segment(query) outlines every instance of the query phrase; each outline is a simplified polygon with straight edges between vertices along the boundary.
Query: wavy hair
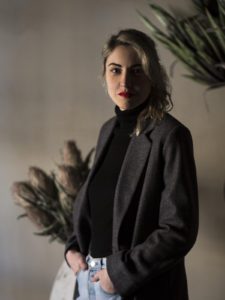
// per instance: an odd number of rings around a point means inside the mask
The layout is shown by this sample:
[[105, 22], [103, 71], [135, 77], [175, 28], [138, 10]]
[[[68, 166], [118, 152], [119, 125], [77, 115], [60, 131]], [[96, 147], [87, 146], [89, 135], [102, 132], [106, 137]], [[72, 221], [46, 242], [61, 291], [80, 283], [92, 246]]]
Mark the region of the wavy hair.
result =
[[139, 115], [137, 119], [137, 123], [135, 129], [135, 134], [138, 135], [142, 132], [145, 126], [147, 119], [157, 120], [161, 120], [166, 112], [171, 110], [173, 107], [173, 103], [171, 97], [171, 87], [166, 73], [162, 65], [161, 65], [154, 41], [150, 37], [144, 33], [135, 29], [126, 29], [118, 32], [118, 34], [112, 35], [108, 40], [104, 46], [102, 50], [103, 64], [103, 78], [105, 78], [106, 64], [107, 58], [113, 51], [117, 46], [131, 46], [137, 53], [142, 65], [142, 67], [145, 73], [150, 80], [151, 87], [151, 91], [147, 101], [148, 101], [148, 105]]

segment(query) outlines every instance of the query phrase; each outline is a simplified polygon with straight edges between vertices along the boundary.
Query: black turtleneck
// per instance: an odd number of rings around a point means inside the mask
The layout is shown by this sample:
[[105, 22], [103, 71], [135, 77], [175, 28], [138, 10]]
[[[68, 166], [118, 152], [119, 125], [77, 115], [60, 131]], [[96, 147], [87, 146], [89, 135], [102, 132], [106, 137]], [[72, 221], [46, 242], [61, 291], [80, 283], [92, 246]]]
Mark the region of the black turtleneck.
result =
[[113, 202], [115, 190], [119, 174], [130, 140], [130, 139], [135, 127], [139, 113], [143, 110], [146, 105], [146, 101], [137, 107], [129, 110], [121, 111], [118, 106], [115, 107], [115, 111], [117, 119], [117, 122], [110, 140], [104, 153], [103, 158], [90, 183], [88, 189], [88, 193], [92, 225], [92, 236], [90, 248], [90, 254], [94, 257], [106, 257], [112, 253], [112, 230], [113, 208]]

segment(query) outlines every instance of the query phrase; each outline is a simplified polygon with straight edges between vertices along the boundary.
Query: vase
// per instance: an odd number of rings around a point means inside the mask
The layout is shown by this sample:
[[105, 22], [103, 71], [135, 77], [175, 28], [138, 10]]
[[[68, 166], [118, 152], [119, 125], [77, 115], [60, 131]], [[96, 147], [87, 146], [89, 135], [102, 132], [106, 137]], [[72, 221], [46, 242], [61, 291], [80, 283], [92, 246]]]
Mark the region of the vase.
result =
[[67, 261], [63, 261], [58, 271], [53, 284], [50, 296], [50, 300], [73, 300], [73, 297], [75, 285], [75, 280], [76, 278], [73, 272], [68, 266], [66, 262]]

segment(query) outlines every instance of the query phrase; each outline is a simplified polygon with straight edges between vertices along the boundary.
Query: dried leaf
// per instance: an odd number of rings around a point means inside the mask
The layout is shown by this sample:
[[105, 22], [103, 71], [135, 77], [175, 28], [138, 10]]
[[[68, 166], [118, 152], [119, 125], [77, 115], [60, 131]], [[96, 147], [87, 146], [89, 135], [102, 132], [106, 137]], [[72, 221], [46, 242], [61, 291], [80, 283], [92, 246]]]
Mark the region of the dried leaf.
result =
[[[208, 85], [211, 87], [219, 87], [225, 80], [225, 74], [223, 65], [225, 58], [225, 28], [224, 24], [225, 20], [225, 1], [218, 0], [218, 8], [217, 17], [213, 12], [212, 7], [202, 2], [204, 8], [204, 12], [191, 17], [179, 19], [179, 17], [175, 19], [174, 17], [163, 8], [154, 4], [149, 5], [157, 17], [166, 29], [168, 33], [164, 33], [145, 16], [139, 12], [138, 13], [141, 19], [153, 35], [154, 38], [164, 44], [185, 66], [192, 74], [185, 76], [191, 79]], [[196, 1], [199, 6], [201, 1]], [[206, 8], [210, 7], [210, 11]]]
[[155, 4], [149, 4], [149, 5], [153, 10], [156, 16], [163, 26], [167, 27], [173, 25], [175, 25], [176, 21], [173, 16], [168, 13], [165, 9]]

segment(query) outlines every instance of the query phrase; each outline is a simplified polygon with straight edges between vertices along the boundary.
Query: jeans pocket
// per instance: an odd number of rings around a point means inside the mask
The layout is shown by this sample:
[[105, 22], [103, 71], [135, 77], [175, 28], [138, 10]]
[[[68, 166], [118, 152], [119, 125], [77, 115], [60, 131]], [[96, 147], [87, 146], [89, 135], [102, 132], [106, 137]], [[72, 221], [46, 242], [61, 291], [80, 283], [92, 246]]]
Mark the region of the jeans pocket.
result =
[[100, 281], [97, 282], [98, 286], [98, 287], [100, 291], [101, 292], [106, 295], [113, 296], [117, 294], [115, 292], [111, 293], [107, 291], [106, 291], [101, 287], [100, 282]]

